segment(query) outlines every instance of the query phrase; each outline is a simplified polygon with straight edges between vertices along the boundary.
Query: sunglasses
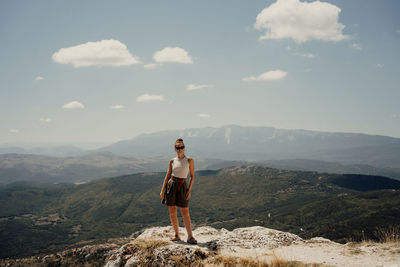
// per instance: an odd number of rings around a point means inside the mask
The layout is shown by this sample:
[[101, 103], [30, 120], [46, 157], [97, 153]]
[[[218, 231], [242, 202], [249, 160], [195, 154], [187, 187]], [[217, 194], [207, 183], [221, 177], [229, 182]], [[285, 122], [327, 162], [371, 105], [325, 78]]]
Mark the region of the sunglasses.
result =
[[186, 147], [184, 146], [175, 146], [175, 148], [179, 150], [180, 149], [184, 149]]

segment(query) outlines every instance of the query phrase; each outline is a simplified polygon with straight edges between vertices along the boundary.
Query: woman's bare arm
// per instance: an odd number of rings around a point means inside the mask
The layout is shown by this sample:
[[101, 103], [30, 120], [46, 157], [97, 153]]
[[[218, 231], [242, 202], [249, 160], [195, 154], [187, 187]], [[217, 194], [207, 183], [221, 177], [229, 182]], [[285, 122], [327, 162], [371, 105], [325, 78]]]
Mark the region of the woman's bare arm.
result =
[[172, 166], [173, 160], [171, 159], [169, 163], [167, 172], [165, 177], [164, 180], [160, 194], [160, 197], [164, 198], [163, 197], [163, 196], [165, 189], [167, 183], [171, 176], [172, 170]]
[[190, 170], [190, 177], [191, 175], [190, 183], [188, 189], [189, 193], [190, 192], [194, 181], [194, 159], [192, 158], [190, 158], [189, 166]]

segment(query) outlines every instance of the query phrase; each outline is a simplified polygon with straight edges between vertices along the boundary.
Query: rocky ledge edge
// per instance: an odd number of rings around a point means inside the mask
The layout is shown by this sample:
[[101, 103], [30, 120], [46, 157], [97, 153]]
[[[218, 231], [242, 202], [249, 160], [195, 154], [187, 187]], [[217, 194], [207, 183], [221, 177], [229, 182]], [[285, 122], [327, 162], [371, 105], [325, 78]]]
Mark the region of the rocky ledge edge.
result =
[[[317, 237], [307, 240], [301, 238], [297, 235], [259, 226], [240, 228], [229, 231], [225, 229], [216, 229], [206, 226], [196, 228], [193, 232], [194, 237], [198, 240], [198, 245], [192, 245], [185, 242], [187, 238], [184, 227], [180, 227], [181, 241], [169, 241], [175, 233], [170, 225], [165, 227], [155, 227], [146, 229], [135, 239], [121, 247], [109, 257], [105, 267], [158, 266], [300, 266], [381, 266], [400, 267], [398, 263], [400, 254], [400, 243], [392, 247], [392, 244], [380, 245], [376, 243], [368, 244], [369, 243], [355, 245], [351, 243], [340, 244], [321, 237]], [[281, 265], [276, 265], [277, 261]]]

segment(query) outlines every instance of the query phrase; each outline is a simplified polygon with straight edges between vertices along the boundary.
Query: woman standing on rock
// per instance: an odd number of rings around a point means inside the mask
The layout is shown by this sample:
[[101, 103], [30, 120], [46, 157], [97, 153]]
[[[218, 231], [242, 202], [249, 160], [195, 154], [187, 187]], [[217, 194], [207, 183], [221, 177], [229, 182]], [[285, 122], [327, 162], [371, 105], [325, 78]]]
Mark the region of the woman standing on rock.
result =
[[[198, 244], [192, 234], [191, 223], [188, 204], [194, 179], [194, 160], [185, 156], [184, 152], [185, 146], [182, 138], [178, 138], [174, 145], [177, 156], [170, 160], [167, 173], [164, 180], [160, 195], [163, 204], [168, 206], [170, 215], [170, 219], [175, 232], [175, 237], [170, 240], [175, 241], [179, 241], [180, 239], [177, 212], [177, 205], [180, 209], [188, 236], [187, 243], [194, 244]], [[191, 177], [189, 187], [187, 185], [186, 181], [189, 168]]]

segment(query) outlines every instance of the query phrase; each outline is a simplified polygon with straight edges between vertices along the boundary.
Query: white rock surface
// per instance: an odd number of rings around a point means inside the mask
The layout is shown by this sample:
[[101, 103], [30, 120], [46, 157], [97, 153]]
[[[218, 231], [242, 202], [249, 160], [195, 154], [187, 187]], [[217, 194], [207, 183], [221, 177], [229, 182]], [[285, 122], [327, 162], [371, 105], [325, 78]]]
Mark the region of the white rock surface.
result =
[[[382, 267], [400, 267], [400, 243], [389, 244], [369, 243], [352, 245], [348, 244], [340, 244], [321, 237], [304, 240], [298, 236], [293, 234], [259, 226], [240, 228], [229, 231], [225, 229], [215, 229], [211, 227], [198, 227], [193, 232], [194, 237], [199, 241], [197, 245], [186, 244], [186, 230], [181, 226], [180, 233], [182, 241], [172, 242], [168, 240], [175, 235], [171, 226], [166, 227], [155, 227], [147, 229], [136, 238], [150, 240], [150, 239], [165, 240], [169, 244], [154, 249], [151, 259], [151, 266], [175, 266], [174, 261], [178, 257], [183, 263], [188, 264], [206, 256], [204, 262], [217, 255], [248, 258], [268, 262], [278, 258], [289, 261], [300, 261], [304, 263], [319, 263], [327, 266]], [[139, 256], [130, 250], [129, 243], [120, 248], [108, 261], [106, 267], [135, 266], [140, 266]]]

